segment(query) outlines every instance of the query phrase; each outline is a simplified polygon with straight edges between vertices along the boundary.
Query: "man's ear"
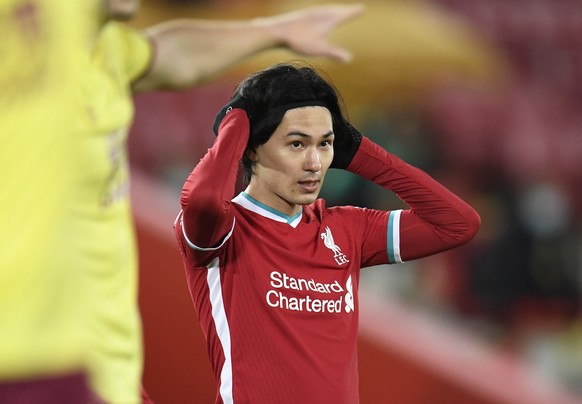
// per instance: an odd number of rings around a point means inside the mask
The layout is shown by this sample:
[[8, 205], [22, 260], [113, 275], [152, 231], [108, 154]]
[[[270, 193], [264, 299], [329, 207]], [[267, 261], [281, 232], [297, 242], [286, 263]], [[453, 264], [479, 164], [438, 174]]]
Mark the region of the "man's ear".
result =
[[255, 148], [247, 148], [245, 152], [246, 157], [253, 162], [256, 162], [258, 159], [257, 153]]

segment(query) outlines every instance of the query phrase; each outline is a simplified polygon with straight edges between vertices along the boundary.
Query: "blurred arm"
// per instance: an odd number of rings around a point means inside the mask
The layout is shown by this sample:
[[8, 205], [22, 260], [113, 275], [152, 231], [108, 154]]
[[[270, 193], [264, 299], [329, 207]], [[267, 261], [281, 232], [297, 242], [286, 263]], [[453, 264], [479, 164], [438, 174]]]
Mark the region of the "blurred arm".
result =
[[348, 61], [352, 55], [345, 49], [336, 47], [327, 42], [326, 37], [337, 26], [360, 15], [363, 11], [363, 5], [332, 5], [313, 7], [270, 17], [240, 21], [175, 20], [155, 25], [145, 30], [154, 45], [155, 54], [150, 71], [135, 84], [134, 89], [138, 91], [157, 89], [179, 89], [191, 86], [261, 51], [277, 47], [285, 47], [301, 55], [328, 57], [342, 61]]

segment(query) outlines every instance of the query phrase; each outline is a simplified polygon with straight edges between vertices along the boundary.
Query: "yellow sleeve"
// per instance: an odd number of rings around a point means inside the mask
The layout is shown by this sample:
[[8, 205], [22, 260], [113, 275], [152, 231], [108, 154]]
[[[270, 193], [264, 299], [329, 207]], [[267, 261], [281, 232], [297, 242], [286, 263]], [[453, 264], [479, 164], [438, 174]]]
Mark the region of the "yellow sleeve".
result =
[[147, 72], [152, 61], [153, 53], [153, 45], [144, 33], [121, 23], [113, 22], [109, 22], [103, 35], [103, 40], [108, 43], [108, 49], [116, 49], [117, 57], [121, 64], [128, 82], [133, 82]]

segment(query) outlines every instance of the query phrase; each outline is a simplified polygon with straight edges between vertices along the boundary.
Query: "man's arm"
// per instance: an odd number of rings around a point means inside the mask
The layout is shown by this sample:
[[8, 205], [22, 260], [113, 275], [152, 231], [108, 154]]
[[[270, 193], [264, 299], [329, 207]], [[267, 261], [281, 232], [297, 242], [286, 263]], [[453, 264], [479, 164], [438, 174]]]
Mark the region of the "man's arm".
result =
[[182, 219], [180, 224], [186, 240], [192, 249], [203, 255], [216, 248], [221, 244], [232, 229], [234, 224], [234, 214], [231, 207], [231, 200], [234, 195], [239, 163], [247, 144], [249, 133], [249, 122], [245, 111], [239, 108], [234, 108], [222, 120], [216, 141], [203, 158], [194, 169], [188, 178], [181, 194]]
[[177, 89], [189, 87], [263, 50], [278, 47], [285, 47], [304, 56], [322, 56], [348, 62], [352, 55], [345, 49], [334, 46], [327, 41], [326, 37], [337, 26], [360, 15], [363, 11], [363, 5], [330, 5], [313, 7], [270, 17], [241, 21], [174, 20], [150, 27], [145, 31], [153, 43], [155, 54], [149, 72], [133, 85], [135, 92], [156, 89]]
[[396, 193], [410, 208], [401, 212], [392, 212], [390, 218], [390, 229], [397, 233], [399, 256], [394, 262], [400, 262], [420, 258], [459, 246], [469, 241], [476, 233], [480, 226], [480, 217], [474, 209], [445, 187], [423, 171], [408, 164], [363, 136], [355, 155], [346, 169]]

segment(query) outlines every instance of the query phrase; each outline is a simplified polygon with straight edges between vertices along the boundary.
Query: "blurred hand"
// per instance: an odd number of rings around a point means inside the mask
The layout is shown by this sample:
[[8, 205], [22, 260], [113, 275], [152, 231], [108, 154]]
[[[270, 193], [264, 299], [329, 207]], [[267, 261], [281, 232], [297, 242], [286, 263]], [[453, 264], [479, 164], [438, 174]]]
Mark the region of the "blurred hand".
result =
[[312, 7], [267, 18], [263, 22], [271, 27], [273, 34], [277, 38], [292, 51], [308, 56], [314, 56], [329, 57], [344, 62], [351, 61], [352, 53], [346, 49], [334, 46], [327, 41], [328, 34], [338, 26], [359, 16], [364, 12], [365, 7], [361, 4], [353, 4], [351, 5], [328, 5]]

